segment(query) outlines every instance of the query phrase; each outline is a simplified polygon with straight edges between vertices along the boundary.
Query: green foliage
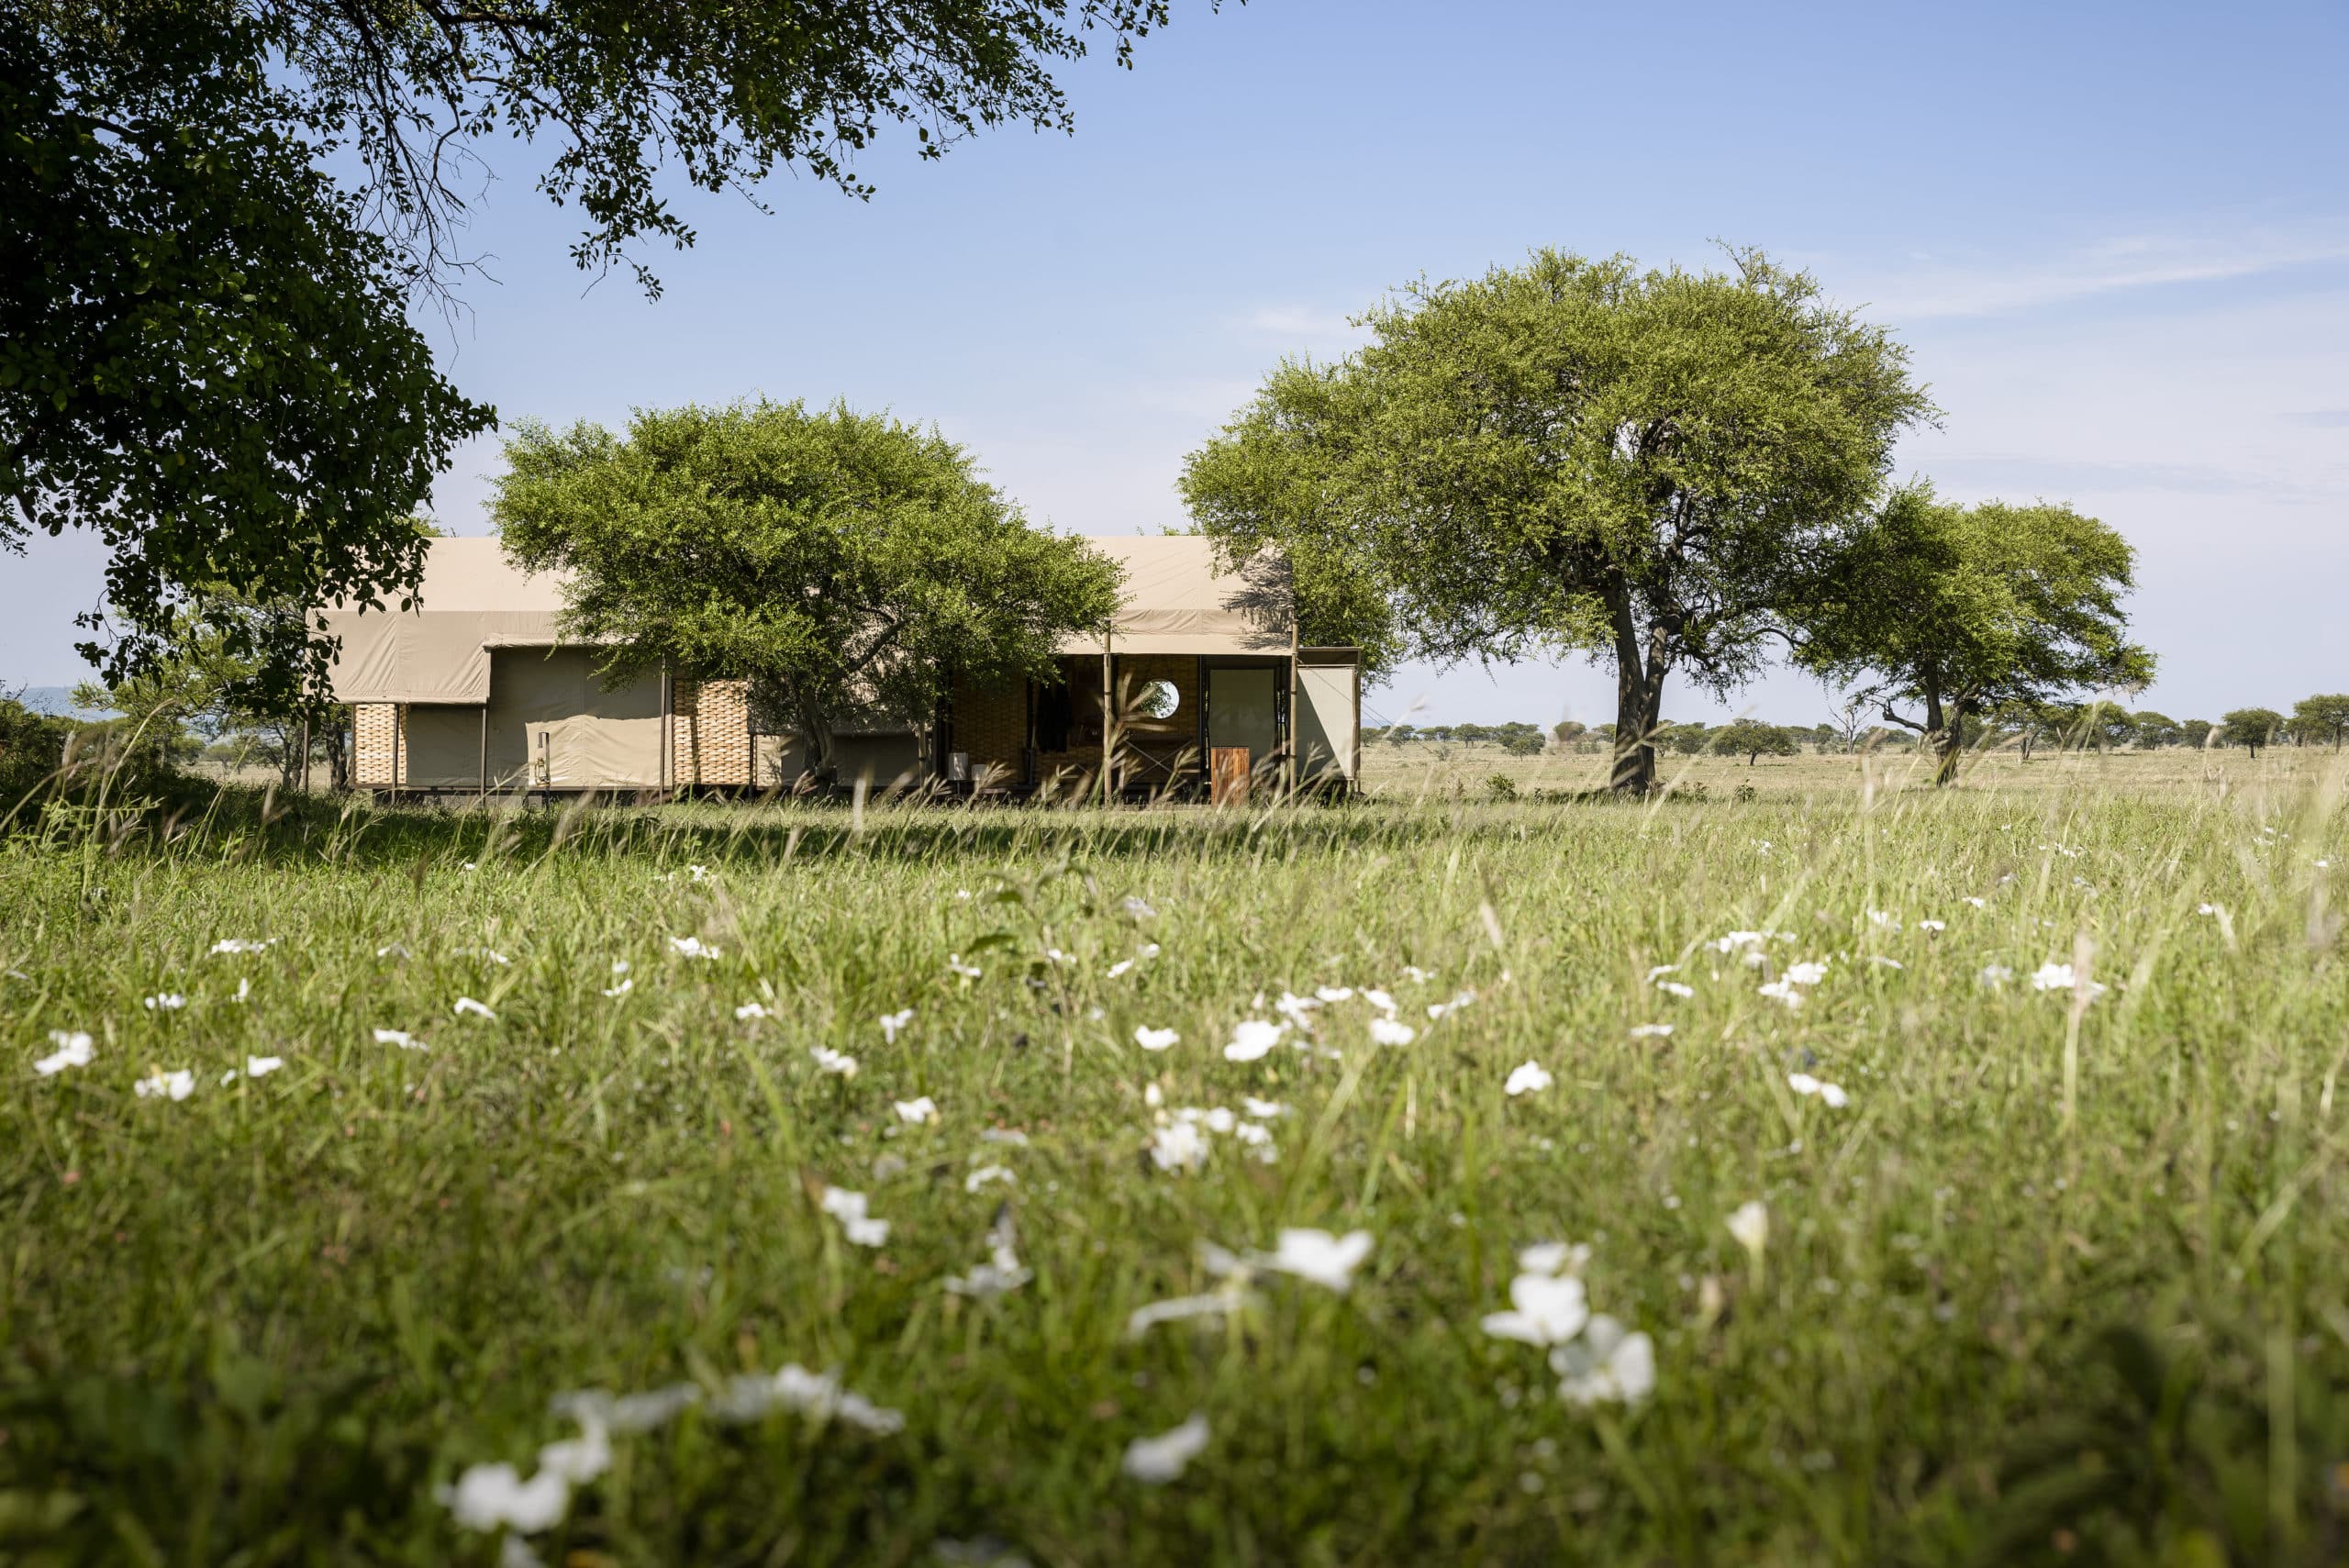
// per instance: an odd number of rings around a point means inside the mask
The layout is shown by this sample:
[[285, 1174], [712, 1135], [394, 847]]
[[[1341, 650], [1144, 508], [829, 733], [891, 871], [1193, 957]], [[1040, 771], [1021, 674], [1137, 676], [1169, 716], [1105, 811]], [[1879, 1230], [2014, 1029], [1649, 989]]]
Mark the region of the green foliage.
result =
[[2349, 694], [2317, 695], [2297, 702], [2288, 724], [2296, 739], [2310, 743], [2325, 743], [2339, 748], [2345, 733], [2349, 733]]
[[1655, 271], [1548, 250], [1467, 283], [1417, 284], [1366, 314], [1372, 345], [1334, 364], [1286, 361], [1219, 436], [1188, 459], [1181, 486], [1194, 519], [1239, 555], [1273, 543], [1290, 552], [1303, 578], [1342, 571], [1355, 599], [1384, 601], [1402, 654], [1436, 660], [1512, 659], [1541, 649], [1587, 651], [1625, 673], [1618, 787], [1642, 791], [1653, 782], [1653, 730], [1667, 675], [1680, 670], [1715, 692], [1736, 686], [1758, 669], [1765, 635], [1783, 621], [1807, 562], [1878, 493], [1898, 432], [1931, 413], [1889, 335], [1824, 302], [1813, 279], [1741, 251], [1732, 274]]
[[1653, 741], [1656, 747], [1684, 756], [1696, 756], [1706, 749], [1711, 733], [1707, 725], [1698, 720], [1680, 723], [1659, 725], [1653, 733]]
[[624, 439], [584, 422], [561, 434], [535, 422], [518, 426], [491, 505], [509, 555], [529, 569], [571, 573], [564, 622], [571, 636], [605, 647], [604, 674], [616, 681], [661, 664], [709, 678], [749, 678], [763, 706], [791, 716], [809, 740], [817, 773], [831, 772], [833, 721], [870, 712], [924, 726], [958, 670], [978, 684], [1056, 677], [1055, 643], [1063, 633], [1104, 627], [1118, 606], [1118, 569], [1080, 540], [1032, 528], [1014, 504], [977, 477], [971, 455], [938, 434], [882, 417], [764, 402], [637, 413]]
[[2140, 747], [2150, 750], [2177, 744], [2183, 735], [2177, 723], [2167, 716], [2153, 710], [2143, 710], [2131, 717], [2129, 722], [2129, 739]]
[[[408, 279], [384, 239], [367, 230], [360, 200], [312, 166], [313, 150], [286, 128], [294, 106], [262, 70], [259, 29], [218, 8], [138, 5], [106, 9], [10, 6], [0, 12], [0, 545], [21, 551], [30, 530], [93, 529], [108, 544], [107, 620], [94, 611], [79, 618], [96, 634], [81, 651], [119, 679], [167, 649], [185, 595], [225, 581], [254, 598], [312, 606], [337, 597], [367, 604], [420, 573], [423, 550], [409, 519], [457, 442], [490, 426], [490, 410], [462, 399], [434, 369], [429, 345], [407, 319]], [[240, 653], [298, 671], [313, 657], [299, 618], [286, 624], [223, 623]]]
[[1519, 788], [1514, 777], [1506, 773], [1494, 773], [1486, 779], [1485, 788], [1488, 797], [1497, 801], [1513, 801], [1519, 797]]
[[2179, 728], [2180, 738], [2184, 744], [2199, 749], [2204, 746], [2210, 735], [2216, 727], [2210, 721], [2196, 718], [2184, 721]]
[[2223, 715], [2221, 722], [2223, 744], [2244, 746], [2255, 757], [2260, 747], [2271, 744], [2286, 724], [2285, 717], [2275, 710], [2255, 706], [2231, 711]]
[[[924, 158], [985, 127], [1072, 128], [1069, 105], [1051, 72], [1106, 36], [1125, 65], [1135, 41], [1168, 19], [1168, 0], [898, 0], [863, 7], [685, 3], [652, 7], [530, 0], [487, 9], [380, 0], [200, 5], [171, 0], [47, 0], [0, 13], [0, 546], [21, 550], [30, 530], [93, 529], [110, 550], [106, 613], [85, 615], [84, 655], [121, 680], [171, 649], [175, 607], [222, 586], [259, 602], [377, 604], [415, 587], [424, 553], [406, 522], [460, 443], [495, 422], [440, 375], [409, 313], [478, 265], [456, 248], [483, 142], [553, 148], [538, 189], [584, 220], [573, 254], [583, 269], [628, 264], [652, 294], [658, 282], [629, 249], [645, 235], [690, 245], [695, 234], [661, 189], [664, 170], [703, 191], [742, 190], [777, 169], [798, 168], [859, 198], [871, 195], [854, 161], [886, 125], [909, 125]], [[301, 624], [229, 617], [220, 629], [270, 669], [324, 671], [329, 650]]]
[[1802, 746], [1795, 731], [1751, 718], [1740, 718], [1709, 734], [1707, 746], [1716, 754], [1729, 756], [1743, 755], [1752, 766], [1761, 755], [1785, 757], [1798, 755]]
[[2152, 678], [2153, 656], [2126, 639], [2121, 595], [2132, 584], [2133, 550], [2116, 530], [2065, 506], [2012, 506], [1997, 501], [1972, 507], [1941, 501], [1921, 483], [1898, 491], [1818, 578], [1815, 600], [1802, 612], [1801, 662], [1828, 681], [1865, 683], [1853, 695], [1857, 704], [1877, 706], [1884, 718], [1929, 739], [1941, 752], [1940, 783], [1954, 782], [1965, 716], [2040, 707], [2087, 686], [2140, 687]]

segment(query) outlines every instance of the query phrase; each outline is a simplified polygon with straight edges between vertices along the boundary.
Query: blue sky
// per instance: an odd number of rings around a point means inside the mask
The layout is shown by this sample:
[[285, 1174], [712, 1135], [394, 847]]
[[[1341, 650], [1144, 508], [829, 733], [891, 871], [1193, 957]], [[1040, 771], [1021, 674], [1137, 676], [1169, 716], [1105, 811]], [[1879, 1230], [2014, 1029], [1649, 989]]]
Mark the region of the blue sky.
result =
[[[1151, 532], [1183, 523], [1174, 474], [1282, 352], [1341, 353], [1355, 339], [1344, 318], [1397, 284], [1515, 261], [1538, 244], [1704, 266], [1720, 241], [1765, 247], [1899, 332], [1946, 417], [1905, 444], [1901, 463], [1961, 498], [2066, 499], [2120, 527], [2142, 552], [2136, 622], [2162, 665], [2143, 704], [2182, 717], [2349, 687], [2349, 9], [2332, 6], [1612, 6], [1264, 0], [1215, 14], [1178, 0], [1175, 25], [1141, 46], [1130, 75], [1097, 60], [1066, 72], [1077, 134], [989, 133], [926, 165], [897, 138], [864, 162], [880, 193], [861, 205], [805, 178], [773, 182], [765, 217], [737, 196], [677, 195], [700, 240], [688, 253], [648, 252], [668, 290], [651, 303], [619, 274], [590, 286], [564, 256], [573, 226], [533, 191], [529, 151], [505, 148], [470, 236], [497, 281], [467, 287], [468, 317], [427, 323], [451, 376], [507, 416], [622, 422], [630, 407], [764, 395], [890, 408], [963, 440], [1032, 515], [1069, 532]], [[77, 676], [67, 621], [98, 593], [99, 552], [71, 539], [0, 563], [0, 679], [61, 684]], [[1611, 717], [1610, 678], [1576, 663], [1403, 673], [1371, 706], [1452, 719]], [[468, 450], [435, 496], [444, 524], [476, 533], [495, 442]], [[1787, 722], [1815, 722], [1827, 705], [1814, 684], [1782, 673], [1731, 703]], [[1682, 684], [1666, 695], [1668, 717], [1712, 718], [1725, 712]]]

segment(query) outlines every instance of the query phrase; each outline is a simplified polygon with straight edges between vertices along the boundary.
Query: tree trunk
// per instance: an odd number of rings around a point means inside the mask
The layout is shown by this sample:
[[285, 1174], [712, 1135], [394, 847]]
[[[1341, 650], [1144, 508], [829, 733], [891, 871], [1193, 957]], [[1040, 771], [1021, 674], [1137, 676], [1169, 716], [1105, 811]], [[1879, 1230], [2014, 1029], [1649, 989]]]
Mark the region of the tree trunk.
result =
[[1963, 724], [1965, 714], [1965, 700], [1962, 696], [1954, 700], [1949, 710], [1946, 726], [1936, 731], [1937, 763], [1934, 782], [1937, 788], [1954, 784], [1957, 777], [1963, 738]]
[[1619, 703], [1610, 789], [1622, 794], [1644, 794], [1654, 788], [1655, 759], [1653, 734], [1660, 715], [1661, 696], [1669, 662], [1656, 651], [1643, 650], [1631, 614], [1629, 591], [1620, 589], [1609, 596], [1618, 665]]
[[807, 740], [809, 754], [806, 771], [821, 783], [832, 783], [837, 775], [836, 740], [829, 716], [820, 702], [812, 699], [801, 687], [795, 684], [789, 688], [792, 701]]

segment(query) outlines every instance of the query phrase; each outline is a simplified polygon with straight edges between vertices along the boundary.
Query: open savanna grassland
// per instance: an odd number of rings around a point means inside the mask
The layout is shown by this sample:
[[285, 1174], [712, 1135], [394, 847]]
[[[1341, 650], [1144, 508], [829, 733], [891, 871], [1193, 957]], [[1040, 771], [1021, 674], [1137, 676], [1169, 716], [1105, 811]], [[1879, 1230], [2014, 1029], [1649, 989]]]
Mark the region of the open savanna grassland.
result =
[[[2026, 760], [2012, 743], [1969, 755], [1965, 763], [1965, 782], [1976, 790], [2007, 794], [2079, 789], [2191, 793], [2199, 788], [2256, 787], [2269, 791], [2317, 785], [2343, 759], [2328, 748], [2276, 748], [2253, 760], [2241, 749], [2180, 747], [2107, 752], [2041, 747]], [[1398, 747], [1373, 740], [1363, 747], [1363, 770], [1365, 790], [1382, 799], [1488, 798], [1490, 780], [1504, 775], [1520, 793], [1597, 791], [1606, 787], [1611, 762], [1605, 750], [1552, 751], [1518, 758], [1493, 745], [1410, 741]], [[1748, 785], [1756, 796], [1816, 800], [1861, 788], [1864, 775], [1873, 775], [1880, 787], [1901, 788], [1931, 783], [1932, 762], [1915, 747], [1898, 743], [1868, 755], [1809, 751], [1788, 758], [1765, 757], [1751, 764], [1742, 756], [1659, 754], [1659, 781], [1711, 797], [1731, 796]]]
[[[2087, 765], [1935, 793], [1840, 758], [1840, 784], [1753, 800], [1490, 804], [1408, 797], [1244, 812], [788, 806], [442, 812], [306, 802], [270, 823], [245, 795], [104, 842], [53, 815], [0, 850], [0, 1556], [54, 1562], [1040, 1563], [2298, 1563], [2339, 1561], [2349, 1507], [2349, 1105], [2338, 889], [2349, 859], [2337, 774], [2241, 766], [2148, 785]], [[1135, 1328], [1137, 1309], [1190, 1297], [1190, 1316]]]

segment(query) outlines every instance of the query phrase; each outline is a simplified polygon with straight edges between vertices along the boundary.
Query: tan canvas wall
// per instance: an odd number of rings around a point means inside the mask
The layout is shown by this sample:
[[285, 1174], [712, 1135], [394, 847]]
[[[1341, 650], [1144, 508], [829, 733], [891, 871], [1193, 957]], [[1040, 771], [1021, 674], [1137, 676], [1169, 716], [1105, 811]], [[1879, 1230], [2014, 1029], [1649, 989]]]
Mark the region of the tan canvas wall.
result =
[[1300, 663], [1297, 673], [1300, 778], [1353, 777], [1358, 726], [1356, 672], [1353, 665], [1317, 666]]
[[982, 688], [958, 677], [952, 693], [952, 748], [969, 753], [974, 777], [990, 766], [1019, 783], [1028, 732], [1027, 690], [1023, 681]]
[[482, 709], [479, 706], [416, 705], [406, 706], [404, 720], [405, 760], [400, 783], [406, 787], [474, 788], [478, 787]]
[[587, 650], [509, 649], [495, 651], [489, 706], [489, 754], [492, 787], [570, 789], [657, 788], [661, 782], [661, 683], [658, 672], [650, 672], [618, 690], [605, 691], [594, 671], [594, 655]]

